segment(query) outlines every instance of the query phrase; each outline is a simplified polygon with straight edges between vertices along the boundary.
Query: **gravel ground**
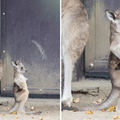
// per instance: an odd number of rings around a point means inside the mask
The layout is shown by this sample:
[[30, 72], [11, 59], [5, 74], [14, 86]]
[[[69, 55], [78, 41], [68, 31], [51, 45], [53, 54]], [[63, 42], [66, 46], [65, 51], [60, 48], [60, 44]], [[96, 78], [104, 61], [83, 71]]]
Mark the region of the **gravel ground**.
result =
[[[32, 110], [30, 109], [34, 107], [35, 111], [41, 111], [41, 113], [37, 115], [18, 115], [14, 114], [10, 115], [11, 114], [5, 114], [5, 116], [2, 116], [2, 113], [0, 116], [0, 120], [17, 120], [15, 119], [22, 120], [42, 120], [43, 117], [43, 120], [60, 120], [60, 100], [56, 99], [31, 99], [29, 98], [26, 103], [25, 106], [25, 111], [27, 112]], [[11, 108], [14, 102], [14, 99], [9, 97], [0, 97], [0, 102], [10, 101], [8, 102], [10, 103], [6, 106], [2, 105], [0, 105], [0, 111], [4, 111], [9, 108]]]
[[[104, 113], [100, 111], [93, 111], [93, 114], [84, 114], [87, 112], [62, 112], [62, 120], [114, 120], [113, 117], [115, 116], [119, 116], [120, 117], [120, 113], [120, 112], [106, 112]], [[120, 119], [119, 117], [119, 119], [114, 119], [116, 120], [120, 120]]]
[[[86, 88], [95, 87], [99, 87], [99, 94], [96, 96], [91, 95], [89, 94], [77, 93], [73, 93], [73, 99], [78, 98], [80, 101], [76, 103], [72, 103], [72, 107], [75, 107], [79, 109], [81, 106], [85, 106], [91, 104], [89, 105], [94, 104], [96, 104], [93, 102], [102, 101], [100, 100], [105, 100], [109, 94], [111, 89], [111, 85], [110, 80], [95, 79], [91, 79], [89, 80], [88, 79], [78, 82], [73, 82], [72, 85], [73, 89], [74, 87], [79, 88], [77, 87]], [[92, 114], [86, 114], [87, 111], [79, 112], [81, 111], [73, 112], [64, 110], [63, 112], [62, 110], [62, 120], [114, 120], [113, 117], [115, 116], [119, 116], [119, 118], [115, 120], [120, 120], [120, 112], [108, 112], [110, 111], [103, 112], [100, 110], [91, 111], [94, 113]], [[117, 106], [116, 105], [118, 101], [118, 99], [114, 101], [112, 105], [113, 105]]]

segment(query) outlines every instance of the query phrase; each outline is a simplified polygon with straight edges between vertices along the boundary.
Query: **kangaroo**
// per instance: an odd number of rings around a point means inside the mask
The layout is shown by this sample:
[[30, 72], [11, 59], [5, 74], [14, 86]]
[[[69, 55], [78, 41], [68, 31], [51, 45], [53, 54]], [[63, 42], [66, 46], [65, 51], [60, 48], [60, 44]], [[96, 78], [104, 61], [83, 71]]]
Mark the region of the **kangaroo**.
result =
[[[12, 61], [12, 65], [13, 65], [16, 72], [16, 74], [14, 76], [14, 83], [16, 83], [19, 87], [19, 88], [27, 91], [27, 86], [26, 82], [28, 79], [22, 75], [26, 72], [27, 72], [27, 71], [23, 65], [22, 62], [20, 65], [20, 61], [15, 62], [13, 61]], [[19, 64], [19, 65], [18, 66], [18, 64]], [[19, 74], [18, 75], [18, 73], [19, 73]]]
[[[120, 40], [120, 8], [115, 12], [114, 12], [110, 10], [106, 10], [106, 13], [108, 18], [111, 22], [110, 25], [110, 53], [108, 63], [108, 67], [111, 81], [112, 87], [111, 91], [109, 95], [106, 100], [102, 103], [94, 106], [91, 106], [80, 108], [80, 110], [90, 110], [101, 109], [109, 107], [112, 103], [120, 94], [120, 70], [116, 70], [116, 69], [120, 63], [120, 59], [115, 55], [119, 55], [118, 54], [114, 54], [115, 52], [116, 51], [111, 51], [115, 46], [116, 48], [115, 43], [114, 46], [113, 45], [112, 43], [114, 43], [112, 42], [116, 43]], [[119, 108], [119, 102], [116, 108], [117, 111], [119, 111], [118, 106]], [[111, 43], [112, 45], [112, 46], [111, 48]]]
[[[18, 106], [17, 114], [21, 114], [24, 113], [28, 114], [32, 114], [41, 113], [37, 111], [27, 112], [25, 112], [24, 106], [28, 98], [29, 92], [27, 87], [27, 83], [26, 82], [27, 78], [22, 75], [27, 72], [27, 71], [24, 66], [21, 62], [20, 58], [19, 60], [15, 62], [16, 61], [12, 61], [12, 65], [14, 66], [14, 82], [13, 89], [15, 102], [12, 108], [9, 110], [5, 112], [0, 112], [3, 113], [10, 113], [14, 112], [17, 108]], [[21, 89], [20, 91], [18, 90]]]
[[78, 58], [79, 58], [83, 51], [85, 47], [89, 33], [88, 17], [87, 12], [80, 0], [62, 0], [62, 19], [61, 17], [62, 23], [62, 27], [61, 44], [61, 58], [63, 62], [64, 66], [64, 76], [65, 74], [64, 81], [64, 86], [62, 99], [62, 103], [68, 105], [70, 108], [72, 100], [71, 87], [72, 75], [74, 66]]

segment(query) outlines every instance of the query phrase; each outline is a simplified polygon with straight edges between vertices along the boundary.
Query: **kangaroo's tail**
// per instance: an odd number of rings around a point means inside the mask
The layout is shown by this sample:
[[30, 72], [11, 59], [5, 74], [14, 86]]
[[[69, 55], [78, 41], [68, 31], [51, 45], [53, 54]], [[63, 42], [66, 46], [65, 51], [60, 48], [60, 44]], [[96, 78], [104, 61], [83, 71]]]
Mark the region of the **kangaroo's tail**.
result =
[[97, 110], [101, 109], [106, 108], [111, 105], [114, 100], [119, 96], [119, 90], [115, 88], [113, 88], [110, 93], [106, 100], [102, 103], [97, 105], [90, 106], [82, 107], [78, 110], [83, 111], [88, 110], [86, 111], [91, 110]]
[[16, 101], [13, 106], [10, 110], [6, 111], [0, 112], [0, 114], [3, 113], [7, 114], [11, 113], [15, 111], [19, 105], [18, 101], [17, 103]]

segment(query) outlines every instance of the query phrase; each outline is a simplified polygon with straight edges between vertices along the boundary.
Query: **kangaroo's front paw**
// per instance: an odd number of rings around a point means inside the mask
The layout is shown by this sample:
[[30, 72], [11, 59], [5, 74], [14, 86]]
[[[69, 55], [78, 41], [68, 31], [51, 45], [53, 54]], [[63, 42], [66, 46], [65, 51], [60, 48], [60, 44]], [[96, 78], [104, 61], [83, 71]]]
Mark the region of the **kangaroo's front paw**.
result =
[[68, 106], [69, 107], [71, 107], [71, 104], [73, 100], [72, 96], [68, 97], [62, 97], [62, 103]]
[[17, 92], [23, 91], [21, 90], [23, 89], [18, 89], [18, 91]]

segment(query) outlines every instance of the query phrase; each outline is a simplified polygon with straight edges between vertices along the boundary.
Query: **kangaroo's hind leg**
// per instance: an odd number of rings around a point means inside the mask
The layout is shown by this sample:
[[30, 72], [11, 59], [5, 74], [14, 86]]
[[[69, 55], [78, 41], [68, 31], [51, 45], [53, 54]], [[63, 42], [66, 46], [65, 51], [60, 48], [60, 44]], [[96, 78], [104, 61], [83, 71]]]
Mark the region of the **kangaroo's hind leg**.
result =
[[21, 101], [19, 106], [18, 109], [17, 113], [20, 114], [25, 112], [24, 108], [25, 102], [26, 102], [28, 98], [28, 93], [29, 95], [28, 91], [24, 91], [24, 93], [20, 95], [18, 99], [16, 100]]
[[71, 105], [72, 100], [71, 87], [72, 75], [75, 61], [74, 63], [74, 61], [69, 54], [66, 54], [64, 57], [64, 61], [63, 59], [64, 63], [64, 88], [63, 93], [62, 102], [66, 104], [70, 107]]

